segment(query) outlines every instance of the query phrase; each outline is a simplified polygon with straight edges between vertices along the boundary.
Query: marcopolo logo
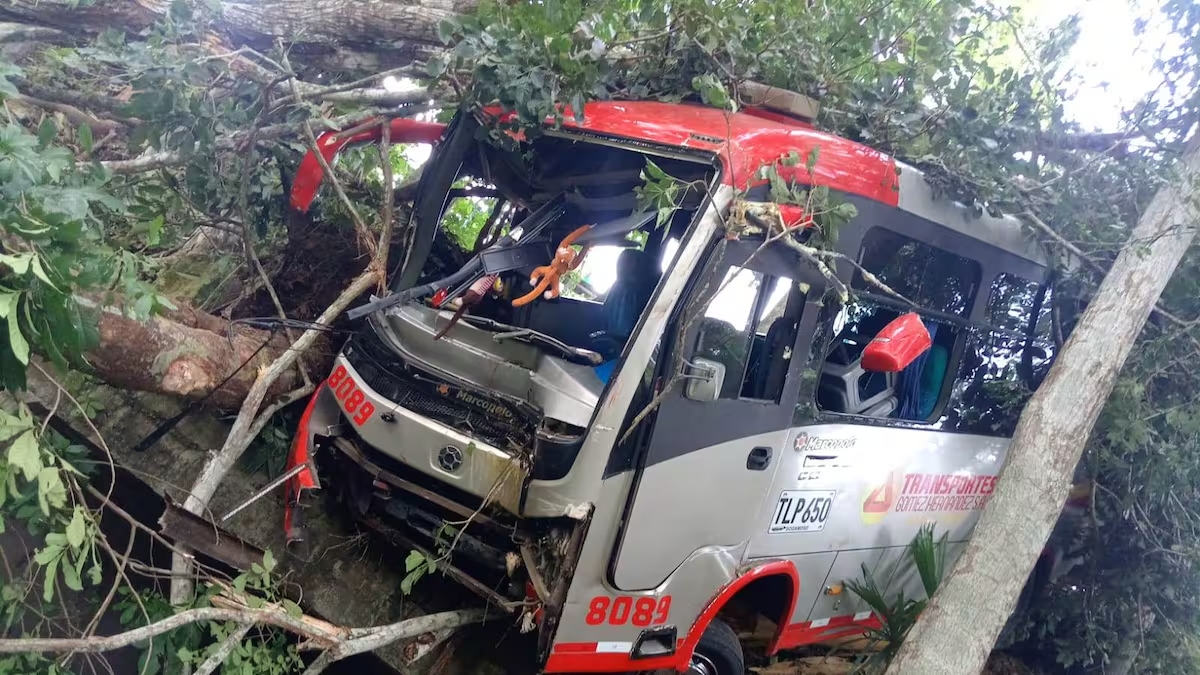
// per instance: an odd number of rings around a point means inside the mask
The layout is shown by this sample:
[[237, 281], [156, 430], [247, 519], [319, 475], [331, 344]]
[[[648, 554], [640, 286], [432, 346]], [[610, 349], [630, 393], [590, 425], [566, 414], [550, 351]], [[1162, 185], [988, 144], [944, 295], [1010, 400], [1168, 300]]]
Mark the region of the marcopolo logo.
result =
[[814, 437], [806, 432], [800, 432], [796, 437], [794, 447], [797, 452], [806, 451], [811, 452], [832, 451], [849, 449], [855, 446], [857, 442], [857, 437], [830, 438]]

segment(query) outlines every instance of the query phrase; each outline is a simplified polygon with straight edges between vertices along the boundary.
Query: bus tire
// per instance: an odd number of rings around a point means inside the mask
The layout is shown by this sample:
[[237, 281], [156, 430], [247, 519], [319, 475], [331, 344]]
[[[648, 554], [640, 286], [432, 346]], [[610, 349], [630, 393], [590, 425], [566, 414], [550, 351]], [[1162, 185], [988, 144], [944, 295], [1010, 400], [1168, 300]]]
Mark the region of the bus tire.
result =
[[746, 672], [743, 650], [735, 632], [730, 626], [720, 619], [713, 619], [701, 637], [695, 649], [687, 672], [691, 675], [742, 675]]

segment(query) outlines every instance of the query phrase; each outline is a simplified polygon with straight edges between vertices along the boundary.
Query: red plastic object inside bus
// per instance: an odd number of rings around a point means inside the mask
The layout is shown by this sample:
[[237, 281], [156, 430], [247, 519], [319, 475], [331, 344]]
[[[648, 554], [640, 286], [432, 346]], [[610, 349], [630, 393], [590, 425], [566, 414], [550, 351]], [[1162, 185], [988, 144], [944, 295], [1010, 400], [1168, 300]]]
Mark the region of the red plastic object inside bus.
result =
[[862, 368], [869, 372], [899, 372], [908, 366], [919, 356], [930, 348], [932, 343], [931, 336], [918, 315], [911, 312], [898, 317], [886, 325], [871, 341], [863, 351], [861, 362]]
[[[324, 175], [321, 164], [315, 153], [310, 150], [302, 160], [296, 174], [290, 197], [291, 206], [299, 212], [306, 212], [314, 201]], [[359, 124], [354, 130], [326, 132], [317, 138], [317, 146], [327, 163], [331, 163], [338, 153], [347, 146], [370, 142], [379, 142], [382, 138], [382, 125], [373, 125], [366, 128]], [[390, 120], [390, 143], [434, 143], [440, 139], [445, 128], [443, 124], [404, 118]]]

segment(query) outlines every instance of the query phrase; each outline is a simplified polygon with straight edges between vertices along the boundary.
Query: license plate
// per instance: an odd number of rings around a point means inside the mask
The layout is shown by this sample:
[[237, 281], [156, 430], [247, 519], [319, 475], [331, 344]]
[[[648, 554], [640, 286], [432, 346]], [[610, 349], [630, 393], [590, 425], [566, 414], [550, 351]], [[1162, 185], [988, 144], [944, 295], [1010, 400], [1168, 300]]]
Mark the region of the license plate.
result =
[[782, 534], [816, 532], [823, 530], [836, 496], [836, 491], [801, 490], [785, 490], [780, 493], [769, 529], [769, 534]]

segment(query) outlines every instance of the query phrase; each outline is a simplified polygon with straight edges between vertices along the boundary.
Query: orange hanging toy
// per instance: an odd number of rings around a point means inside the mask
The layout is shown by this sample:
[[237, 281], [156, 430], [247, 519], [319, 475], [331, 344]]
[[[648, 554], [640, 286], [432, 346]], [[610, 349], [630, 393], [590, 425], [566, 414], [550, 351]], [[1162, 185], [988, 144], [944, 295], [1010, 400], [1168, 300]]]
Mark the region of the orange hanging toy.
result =
[[528, 304], [544, 293], [546, 299], [558, 298], [561, 288], [560, 277], [567, 272], [578, 268], [591, 245], [586, 243], [578, 253], [571, 247], [574, 241], [592, 227], [585, 225], [573, 231], [560, 242], [552, 261], [549, 265], [536, 267], [531, 274], [530, 281], [535, 287], [528, 293], [514, 300], [511, 305], [518, 307]]

